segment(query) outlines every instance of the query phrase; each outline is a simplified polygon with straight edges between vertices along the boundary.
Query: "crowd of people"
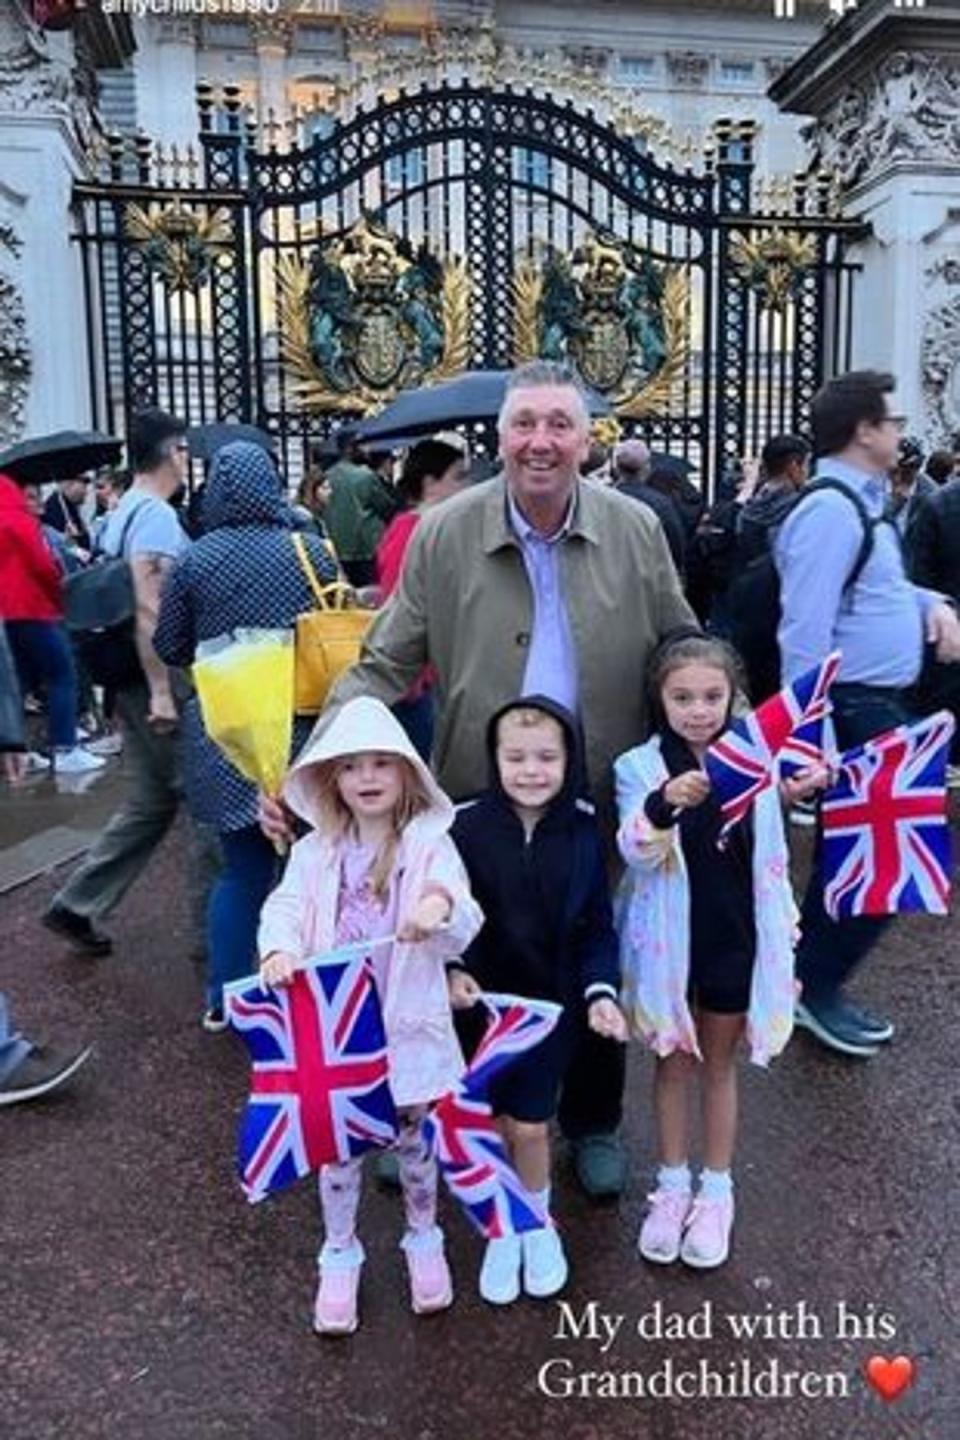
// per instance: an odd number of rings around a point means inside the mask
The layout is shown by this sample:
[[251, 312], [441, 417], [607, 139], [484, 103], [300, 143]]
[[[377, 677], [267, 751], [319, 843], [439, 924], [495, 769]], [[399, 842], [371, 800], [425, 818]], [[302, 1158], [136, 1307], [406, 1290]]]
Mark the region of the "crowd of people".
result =
[[[110, 697], [125, 743], [124, 805], [43, 916], [49, 929], [92, 958], [112, 949], [100, 925], [145, 867], [185, 798], [208, 969], [203, 1026], [225, 1028], [223, 985], [259, 966], [263, 983], [283, 987], [309, 958], [346, 942], [370, 941], [401, 1128], [396, 1150], [412, 1308], [420, 1314], [448, 1307], [454, 1297], [437, 1214], [437, 1172], [419, 1128], [425, 1109], [451, 1086], [473, 1044], [481, 993], [505, 990], [563, 1006], [553, 1035], [495, 1084], [491, 1100], [518, 1175], [544, 1210], [550, 1211], [552, 1120], [566, 1139], [584, 1190], [602, 1200], [624, 1187], [625, 1043], [632, 1033], [654, 1050], [658, 1168], [637, 1245], [646, 1261], [713, 1269], [728, 1258], [733, 1226], [739, 1049], [763, 1065], [783, 1051], [797, 1023], [834, 1051], [866, 1060], [892, 1040], [894, 1024], [852, 998], [846, 985], [889, 921], [830, 918], [824, 906], [819, 834], [797, 934], [784, 811], [815, 804], [830, 772], [818, 763], [761, 797], [724, 847], [717, 844], [723, 817], [702, 760], [737, 710], [841, 650], [832, 714], [838, 745], [848, 748], [957, 697], [960, 644], [956, 457], [938, 452], [927, 461], [890, 408], [894, 377], [864, 370], [830, 380], [811, 405], [811, 437], [774, 436], [729, 492], [706, 511], [683, 466], [631, 439], [598, 456], [580, 386], [564, 367], [537, 361], [513, 373], [498, 420], [500, 473], [471, 485], [463, 442], [448, 434], [412, 446], [393, 485], [384, 457], [364, 457], [348, 432], [330, 468], [310, 473], [291, 507], [269, 451], [243, 441], [218, 450], [205, 483], [199, 535], [189, 542], [172, 503], [185, 482], [185, 426], [158, 410], [139, 415], [129, 438], [132, 481], [95, 540], [85, 534], [71, 492], [52, 497], [72, 544], [129, 559], [136, 598], [137, 676]], [[203, 641], [247, 627], [292, 628], [312, 596], [291, 532], [304, 536], [315, 575], [376, 591], [377, 614], [356, 661], [337, 681], [315, 726], [298, 719], [282, 794], [258, 795], [211, 740], [184, 675]], [[358, 1325], [360, 1162], [323, 1166], [319, 1183], [324, 1232], [313, 1324], [321, 1334], [347, 1334]], [[479, 1292], [491, 1305], [558, 1293], [568, 1280], [568, 1258], [555, 1226], [489, 1240], [479, 1274]], [[24, 555], [44, 555], [43, 616], [2, 612], [22, 684], [44, 690], [48, 711], [67, 706], [16, 643], [18, 625], [43, 623], [66, 652], [56, 604], [58, 566], [20, 487], [4, 478], [0, 492]], [[746, 572], [763, 563], [776, 580], [779, 612], [766, 618], [774, 656], [738, 655]], [[0, 1092], [9, 1094], [30, 1055], [0, 1034]], [[698, 1083], [704, 1120], [701, 1170], [695, 1184], [687, 1101]]]

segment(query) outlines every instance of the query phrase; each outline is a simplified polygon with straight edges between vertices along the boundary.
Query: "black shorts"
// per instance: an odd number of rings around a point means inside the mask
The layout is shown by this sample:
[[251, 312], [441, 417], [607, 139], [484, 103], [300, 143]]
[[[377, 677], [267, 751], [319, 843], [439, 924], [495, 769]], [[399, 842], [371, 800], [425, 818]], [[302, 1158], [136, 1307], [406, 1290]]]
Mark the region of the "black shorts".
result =
[[[543, 1123], [553, 1118], [557, 1110], [560, 1086], [573, 1057], [576, 1037], [575, 1022], [568, 1006], [563, 1012], [554, 1030], [536, 1047], [513, 1062], [492, 1080], [489, 1087], [489, 1098], [494, 1114], [530, 1123]], [[456, 1013], [456, 1027], [466, 1058], [472, 1055], [485, 1029], [486, 1013], [480, 1005], [469, 1011]]]
[[745, 1014], [749, 1009], [754, 963], [753, 955], [713, 957], [699, 964], [692, 958], [687, 994], [688, 1003], [693, 1007], [717, 1014]]

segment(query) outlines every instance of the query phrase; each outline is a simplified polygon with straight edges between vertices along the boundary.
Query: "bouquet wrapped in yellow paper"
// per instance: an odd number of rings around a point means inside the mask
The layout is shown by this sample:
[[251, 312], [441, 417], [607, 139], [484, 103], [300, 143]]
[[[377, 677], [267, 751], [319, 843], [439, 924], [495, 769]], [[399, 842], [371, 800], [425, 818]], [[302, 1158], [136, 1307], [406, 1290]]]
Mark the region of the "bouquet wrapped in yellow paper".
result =
[[243, 776], [271, 796], [277, 795], [288, 766], [293, 724], [294, 663], [294, 632], [270, 629], [241, 629], [198, 645], [193, 674], [206, 732]]

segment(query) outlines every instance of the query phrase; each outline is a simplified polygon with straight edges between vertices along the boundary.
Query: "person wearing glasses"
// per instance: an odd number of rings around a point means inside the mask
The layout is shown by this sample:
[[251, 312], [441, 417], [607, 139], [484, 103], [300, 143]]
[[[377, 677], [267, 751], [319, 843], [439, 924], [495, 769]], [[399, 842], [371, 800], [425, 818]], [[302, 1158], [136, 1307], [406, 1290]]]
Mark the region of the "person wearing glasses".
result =
[[[847, 373], [830, 381], [813, 398], [811, 416], [817, 462], [814, 477], [841, 486], [813, 493], [786, 518], [774, 542], [774, 557], [780, 577], [781, 615], [778, 635], [783, 681], [792, 681], [838, 649], [843, 657], [831, 694], [836, 740], [843, 751], [914, 718], [910, 692], [920, 674], [927, 645], [943, 663], [960, 660], [960, 619], [941, 593], [914, 585], [907, 576], [900, 538], [889, 515], [890, 477], [898, 462], [903, 421], [889, 410], [888, 398], [897, 384], [893, 375], [867, 370]], [[890, 917], [858, 917], [834, 922], [824, 910], [821, 866], [815, 862], [803, 905], [796, 969], [803, 988], [796, 1020], [832, 1050], [867, 1058], [893, 1037], [894, 1027], [888, 1019], [875, 1016], [843, 994], [843, 985], [876, 944]]]

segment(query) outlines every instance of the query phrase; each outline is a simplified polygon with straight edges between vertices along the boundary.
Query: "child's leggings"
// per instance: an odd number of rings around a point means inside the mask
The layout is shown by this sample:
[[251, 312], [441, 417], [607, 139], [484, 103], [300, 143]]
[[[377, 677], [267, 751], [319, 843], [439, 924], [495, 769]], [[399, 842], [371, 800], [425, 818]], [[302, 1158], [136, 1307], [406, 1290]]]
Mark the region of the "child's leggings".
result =
[[[421, 1109], [400, 1112], [398, 1139], [395, 1146], [408, 1230], [412, 1234], [426, 1233], [435, 1225], [437, 1204], [437, 1166], [422, 1137], [420, 1123], [425, 1111]], [[353, 1243], [361, 1189], [363, 1156], [343, 1163], [322, 1166], [320, 1172], [319, 1188], [327, 1245], [332, 1249], [345, 1249]]]

